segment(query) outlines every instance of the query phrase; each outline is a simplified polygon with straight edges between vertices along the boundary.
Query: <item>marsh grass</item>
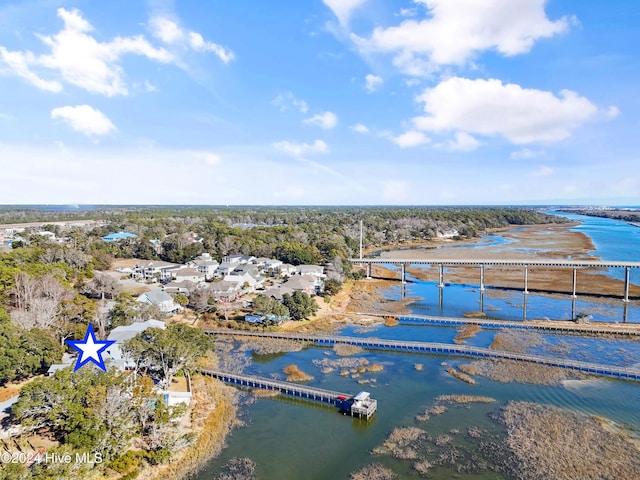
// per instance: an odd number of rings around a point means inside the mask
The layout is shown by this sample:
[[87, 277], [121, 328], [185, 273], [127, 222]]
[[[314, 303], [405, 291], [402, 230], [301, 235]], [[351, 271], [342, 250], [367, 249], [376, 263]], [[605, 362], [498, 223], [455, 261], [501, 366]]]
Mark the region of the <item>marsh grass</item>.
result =
[[287, 375], [287, 381], [292, 382], [304, 382], [313, 380], [313, 377], [300, 370], [298, 366], [294, 364], [291, 364], [283, 368], [283, 372]]
[[452, 367], [451, 367], [447, 369], [448, 373], [455, 378], [469, 384], [474, 385], [476, 384], [476, 381], [470, 376]]

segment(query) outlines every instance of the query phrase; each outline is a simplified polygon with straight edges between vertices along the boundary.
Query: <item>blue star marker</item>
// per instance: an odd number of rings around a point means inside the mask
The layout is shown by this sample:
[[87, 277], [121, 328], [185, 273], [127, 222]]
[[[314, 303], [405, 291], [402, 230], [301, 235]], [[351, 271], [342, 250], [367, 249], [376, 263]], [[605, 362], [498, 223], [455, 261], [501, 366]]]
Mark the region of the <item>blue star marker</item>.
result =
[[96, 339], [92, 325], [89, 324], [84, 338], [82, 341], [78, 340], [66, 340], [65, 342], [75, 349], [80, 353], [75, 365], [74, 372], [85, 364], [90, 361], [92, 362], [105, 372], [106, 370], [104, 360], [102, 357], [102, 352], [116, 342], [112, 340], [100, 341]]

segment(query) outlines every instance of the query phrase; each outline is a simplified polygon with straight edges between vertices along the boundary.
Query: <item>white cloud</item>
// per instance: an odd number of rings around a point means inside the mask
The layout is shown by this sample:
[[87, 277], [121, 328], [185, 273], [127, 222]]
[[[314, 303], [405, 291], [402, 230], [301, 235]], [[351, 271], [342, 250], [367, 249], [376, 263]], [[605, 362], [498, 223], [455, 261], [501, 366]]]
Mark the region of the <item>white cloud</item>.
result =
[[353, 11], [363, 5], [367, 0], [323, 0], [324, 4], [330, 8], [338, 19], [341, 25], [346, 26]]
[[363, 134], [369, 133], [369, 130], [367, 126], [361, 123], [359, 123], [352, 126], [351, 129], [355, 132]]
[[49, 91], [58, 92], [62, 90], [62, 84], [56, 79], [46, 80], [33, 70], [47, 70], [67, 82], [88, 91], [109, 96], [128, 94], [123, 71], [119, 63], [121, 57], [126, 54], [140, 55], [157, 62], [166, 63], [174, 62], [174, 58], [166, 49], [153, 47], [143, 36], [117, 37], [108, 42], [100, 42], [89, 34], [93, 29], [90, 23], [84, 19], [79, 11], [74, 9], [70, 11], [60, 8], [57, 13], [64, 23], [63, 29], [53, 36], [37, 35], [40, 40], [52, 50], [49, 54], [37, 56], [29, 51], [8, 52], [4, 47], [0, 47], [0, 57], [14, 74], [21, 77], [38, 88]]
[[544, 150], [534, 150], [526, 148], [521, 149], [511, 153], [510, 158], [514, 160], [530, 159], [535, 158], [541, 156], [545, 154]]
[[234, 59], [234, 53], [229, 49], [216, 43], [205, 40], [201, 34], [193, 31], [185, 31], [174, 21], [164, 17], [156, 16], [150, 20], [149, 24], [152, 34], [157, 38], [166, 44], [173, 45], [180, 45], [197, 51], [214, 53], [225, 65]]
[[304, 120], [304, 123], [314, 125], [326, 130], [334, 129], [338, 123], [338, 119], [337, 115], [332, 112], [327, 111], [320, 114], [315, 115], [312, 117]]
[[379, 76], [371, 74], [367, 74], [365, 78], [365, 89], [370, 93], [375, 91], [383, 84], [384, 80]]
[[430, 142], [430, 139], [422, 132], [414, 130], [410, 130], [398, 136], [392, 137], [391, 138], [392, 141], [402, 148], [406, 148], [419, 146]]
[[100, 111], [95, 109], [88, 105], [80, 105], [75, 107], [67, 106], [56, 108], [51, 111], [51, 119], [60, 119], [70, 126], [73, 130], [77, 131], [87, 136], [100, 136], [108, 134], [116, 129], [115, 125]]
[[558, 97], [549, 92], [532, 89], [527, 89], [515, 84], [504, 84], [498, 79], [472, 80], [452, 76], [435, 87], [424, 91], [416, 100], [424, 103], [425, 116], [413, 118], [417, 130], [432, 131], [447, 131], [452, 130], [483, 135], [502, 135], [515, 144], [523, 144], [535, 142], [555, 142], [570, 136], [572, 130], [593, 117], [599, 109], [588, 100], [571, 91], [563, 90]]
[[22, 78], [36, 87], [42, 90], [53, 92], [60, 92], [63, 88], [60, 82], [53, 80], [45, 80], [40, 77], [30, 69], [29, 65], [37, 63], [36, 57], [30, 52], [10, 52], [4, 47], [0, 46], [0, 59], [6, 66], [8, 71]]
[[400, 203], [405, 202], [409, 200], [411, 196], [411, 189], [408, 183], [404, 181], [391, 180], [384, 183], [382, 190], [382, 197], [384, 201], [392, 203]]
[[540, 165], [536, 170], [532, 172], [532, 175], [536, 177], [544, 177], [553, 175], [555, 172], [553, 168], [544, 165]]
[[464, 65], [480, 52], [493, 49], [506, 56], [511, 56], [528, 52], [537, 40], [554, 36], [568, 30], [572, 18], [563, 17], [554, 21], [547, 18], [544, 8], [547, 0], [414, 0], [419, 4], [423, 4], [428, 11], [429, 18], [422, 20], [405, 20], [399, 25], [386, 28], [376, 27], [368, 39], [352, 34], [352, 39], [362, 52], [389, 52], [395, 55], [394, 64], [406, 74], [419, 76], [428, 75], [435, 67], [445, 65]]
[[478, 148], [480, 142], [472, 136], [464, 132], [456, 132], [454, 139], [449, 141], [447, 144], [447, 149], [454, 151], [472, 151]]
[[327, 153], [329, 150], [328, 146], [323, 140], [315, 140], [315, 142], [311, 144], [285, 141], [281, 141], [273, 143], [273, 147], [282, 152], [295, 157], [301, 157], [309, 153]]
[[292, 92], [287, 92], [281, 93], [270, 103], [275, 106], [279, 108], [282, 113], [290, 108], [294, 108], [303, 113], [307, 113], [309, 108], [307, 103], [304, 100], [296, 98]]

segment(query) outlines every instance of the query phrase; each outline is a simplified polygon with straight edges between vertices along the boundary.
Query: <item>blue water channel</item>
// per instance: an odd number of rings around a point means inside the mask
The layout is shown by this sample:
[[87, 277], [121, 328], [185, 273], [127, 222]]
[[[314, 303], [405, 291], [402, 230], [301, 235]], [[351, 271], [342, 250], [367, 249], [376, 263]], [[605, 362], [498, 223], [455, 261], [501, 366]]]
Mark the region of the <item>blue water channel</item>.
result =
[[[353, 394], [366, 389], [378, 400], [378, 411], [370, 422], [356, 420], [340, 415], [335, 409], [281, 397], [260, 399], [242, 408], [245, 427], [234, 430], [222, 455], [211, 460], [195, 478], [201, 480], [219, 478], [225, 464], [233, 457], [250, 457], [256, 464], [255, 477], [264, 480], [299, 479], [347, 479], [352, 472], [374, 461], [392, 469], [400, 479], [419, 479], [410, 462], [398, 460], [387, 455], [372, 456], [371, 451], [381, 445], [394, 428], [412, 426], [424, 429], [432, 437], [443, 434], [453, 435], [456, 448], [469, 448], [469, 439], [451, 432], [464, 432], [470, 427], [477, 427], [496, 435], [504, 435], [504, 427], [490, 419], [509, 401], [525, 401], [548, 405], [599, 416], [640, 429], [640, 384], [596, 377], [570, 380], [554, 386], [496, 382], [480, 376], [472, 386], [447, 374], [447, 370], [473, 361], [463, 358], [405, 353], [366, 351], [348, 358], [384, 366], [383, 372], [347, 373], [339, 368], [330, 371], [321, 369], [322, 362], [341, 360], [331, 348], [309, 347], [301, 351], [262, 357], [239, 351], [253, 361], [245, 372], [284, 380], [283, 367], [293, 364], [314, 377], [310, 385]], [[524, 295], [519, 291], [486, 289], [482, 295], [476, 285], [451, 285], [440, 288], [433, 282], [420, 281], [409, 276], [405, 287], [398, 284], [382, 291], [388, 299], [416, 298], [408, 307], [413, 313], [459, 317], [466, 313], [482, 310], [492, 318], [518, 320], [525, 318], [569, 319], [577, 313], [588, 313], [595, 320], [622, 321], [625, 307], [620, 299], [577, 298], [574, 303], [568, 296]], [[538, 333], [526, 333], [536, 340], [527, 351], [540, 355], [625, 366], [640, 366], [640, 344], [637, 340], [611, 339]], [[640, 260], [640, 228], [604, 219], [580, 217], [584, 223], [577, 228], [593, 238], [596, 249], [593, 253], [605, 260]], [[377, 325], [348, 325], [339, 333], [350, 336], [451, 343], [458, 332], [454, 327], [396, 325], [392, 327]], [[416, 415], [437, 404], [437, 397], [444, 394], [486, 395], [496, 399], [497, 403], [450, 406], [448, 411], [424, 424], [417, 422]], [[455, 467], [436, 467], [430, 473], [430, 478], [509, 479], [489, 469], [471, 474], [458, 472]], [[484, 330], [466, 341], [468, 345], [488, 347], [500, 332]], [[632, 301], [626, 307], [626, 321], [640, 322], [639, 301]], [[501, 241], [495, 235], [483, 245]]]

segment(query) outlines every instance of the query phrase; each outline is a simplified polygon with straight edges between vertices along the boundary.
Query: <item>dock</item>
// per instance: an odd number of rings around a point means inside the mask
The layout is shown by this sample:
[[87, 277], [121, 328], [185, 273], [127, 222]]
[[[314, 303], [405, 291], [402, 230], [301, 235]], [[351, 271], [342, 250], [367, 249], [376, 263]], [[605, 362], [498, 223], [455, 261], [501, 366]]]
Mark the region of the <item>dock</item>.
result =
[[538, 331], [557, 334], [574, 335], [612, 335], [632, 338], [640, 336], [640, 326], [632, 324], [606, 324], [600, 325], [601, 321], [584, 324], [579, 324], [569, 321], [564, 322], [556, 321], [515, 321], [474, 318], [448, 317], [421, 315], [413, 315], [369, 312], [356, 312], [351, 315], [362, 317], [387, 318], [396, 319], [400, 325], [424, 325], [454, 327], [459, 327], [468, 324], [474, 324], [486, 329], [498, 330], [507, 329]]
[[309, 342], [319, 346], [327, 346], [332, 347], [336, 344], [344, 344], [358, 346], [365, 349], [382, 350], [401, 352], [443, 355], [449, 355], [481, 359], [512, 360], [567, 369], [589, 374], [617, 378], [623, 380], [640, 381], [640, 368], [604, 365], [574, 360], [508, 352], [464, 345], [457, 345], [428, 342], [391, 340], [372, 338], [364, 338], [340, 336], [329, 336], [242, 331], [218, 329], [203, 330], [208, 334], [218, 335], [259, 337], [294, 340]]
[[289, 396], [334, 406], [338, 408], [344, 413], [348, 413], [354, 417], [370, 419], [377, 410], [377, 401], [371, 398], [368, 392], [361, 392], [355, 396], [345, 393], [282, 381], [275, 380], [263, 377], [243, 374], [237, 374], [210, 369], [201, 369], [200, 373], [217, 379], [227, 383], [242, 387], [276, 391]]

